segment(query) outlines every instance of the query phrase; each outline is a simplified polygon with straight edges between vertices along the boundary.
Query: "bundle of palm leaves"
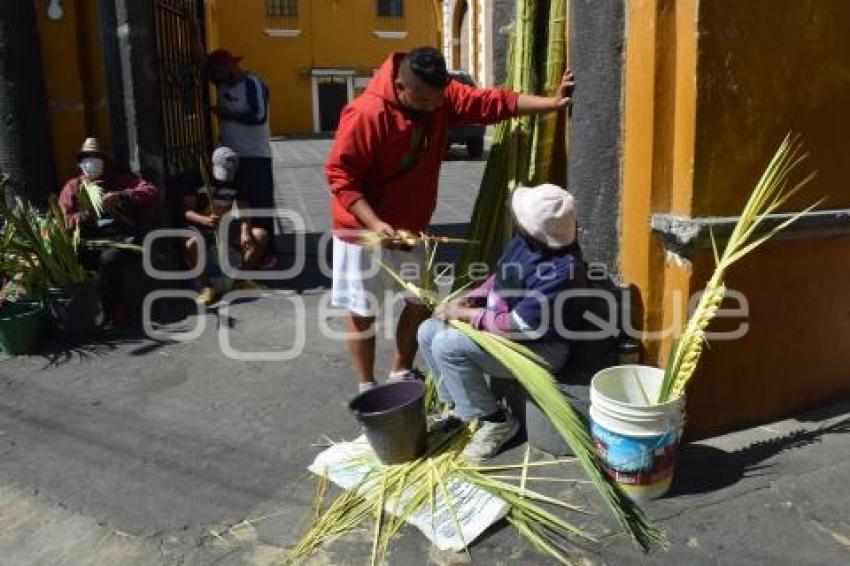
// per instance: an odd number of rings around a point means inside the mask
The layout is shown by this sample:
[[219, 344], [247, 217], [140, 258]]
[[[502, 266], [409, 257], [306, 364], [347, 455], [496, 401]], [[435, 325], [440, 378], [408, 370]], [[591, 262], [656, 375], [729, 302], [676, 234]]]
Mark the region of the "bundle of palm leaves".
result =
[[705, 344], [705, 330], [721, 305], [726, 289], [724, 282], [726, 271], [735, 263], [818, 206], [821, 200], [763, 233], [758, 233], [767, 216], [775, 212], [792, 198], [815, 174], [810, 175], [789, 189], [789, 176], [795, 167], [805, 158], [800, 142], [789, 135], [784, 140], [751, 194], [728, 241], [722, 255], [718, 254], [717, 246], [712, 234], [712, 243], [716, 268], [708, 282], [697, 306], [680, 337], [672, 347], [665, 370], [664, 378], [657, 402], [662, 403], [681, 397], [694, 374]]
[[80, 183], [80, 187], [78, 193], [78, 197], [82, 208], [92, 213], [98, 218], [103, 217], [106, 211], [105, 197], [105, 193], [103, 189], [98, 183], [82, 178]]
[[[555, 176], [565, 172], [565, 168], [555, 167], [556, 148], [559, 148], [558, 129], [561, 113], [550, 113], [535, 118], [531, 153], [532, 157], [529, 164], [528, 181], [534, 185], [549, 182], [556, 182]], [[540, 62], [545, 69], [541, 72], [544, 76], [541, 92], [548, 96], [554, 96], [559, 88], [566, 63], [566, 40], [567, 0], [550, 0], [545, 61]]]
[[[562, 176], [553, 179], [553, 174], [562, 171], [555, 167], [557, 158], [565, 160], [566, 156], [557, 152], [558, 115], [533, 117], [525, 116], [499, 123], [494, 129], [493, 141], [466, 238], [480, 243], [464, 251], [458, 265], [458, 273], [465, 273], [471, 264], [481, 262], [493, 265], [511, 235], [512, 221], [508, 205], [510, 193], [519, 186], [545, 182], [561, 183]], [[515, 21], [512, 29], [505, 86], [517, 92], [553, 95], [560, 83], [566, 64], [566, 26], [567, 4], [565, 0], [526, 0], [517, 3]]]
[[[322, 545], [358, 528], [369, 521], [374, 521], [371, 564], [381, 563], [386, 555], [391, 541], [414, 514], [422, 510], [430, 510], [433, 531], [438, 506], [447, 509], [456, 532], [462, 537], [457, 502], [451, 488], [459, 481], [468, 483], [506, 502], [510, 507], [505, 519], [538, 549], [562, 563], [569, 563], [569, 542], [572, 537], [594, 541], [590, 534], [556, 514], [555, 510], [585, 513], [581, 508], [556, 498], [550, 497], [528, 487], [531, 482], [568, 482], [577, 481], [559, 477], [536, 476], [529, 471], [544, 466], [556, 466], [572, 460], [530, 462], [528, 451], [523, 463], [492, 466], [471, 466], [462, 457], [462, 450], [474, 431], [471, 425], [436, 438], [426, 455], [414, 461], [395, 465], [382, 465], [372, 453], [362, 458], [354, 458], [347, 464], [352, 468], [368, 470], [357, 485], [343, 492], [326, 510], [321, 509], [328, 485], [324, 476], [320, 479], [308, 529], [289, 555], [289, 562], [300, 561]], [[465, 547], [472, 541], [464, 541]]]

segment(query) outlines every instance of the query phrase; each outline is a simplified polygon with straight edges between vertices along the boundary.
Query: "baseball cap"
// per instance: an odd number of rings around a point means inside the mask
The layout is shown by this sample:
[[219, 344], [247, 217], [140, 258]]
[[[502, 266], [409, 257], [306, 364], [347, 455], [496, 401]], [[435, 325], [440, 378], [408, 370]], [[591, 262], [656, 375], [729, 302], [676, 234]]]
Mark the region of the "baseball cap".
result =
[[206, 60], [206, 66], [222, 66], [231, 63], [239, 63], [244, 57], [234, 55], [229, 51], [225, 49], [216, 49], [216, 50], [208, 54]]
[[239, 165], [239, 158], [235, 151], [228, 147], [223, 146], [216, 148], [212, 155], [212, 171], [214, 179], [218, 181], [230, 181], [233, 177], [238, 169]]

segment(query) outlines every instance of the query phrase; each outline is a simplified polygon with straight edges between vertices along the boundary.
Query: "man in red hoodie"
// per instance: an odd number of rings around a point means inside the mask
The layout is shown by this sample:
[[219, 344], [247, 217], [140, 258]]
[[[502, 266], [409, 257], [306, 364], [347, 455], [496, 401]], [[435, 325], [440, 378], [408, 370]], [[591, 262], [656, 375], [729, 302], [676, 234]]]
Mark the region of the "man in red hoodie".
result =
[[[359, 245], [358, 233], [372, 232], [387, 242], [380, 259], [397, 267], [412, 265], [421, 270], [421, 249], [405, 250], [393, 243], [401, 230], [417, 234], [427, 229], [436, 205], [440, 169], [449, 129], [461, 123], [493, 124], [519, 115], [540, 114], [562, 110], [569, 104], [573, 85], [571, 73], [567, 72], [555, 97], [543, 97], [517, 93], [504, 89], [476, 89], [451, 80], [442, 54], [432, 47], [420, 47], [407, 54], [391, 54], [370, 82], [368, 90], [343, 110], [331, 153], [326, 164], [326, 175], [330, 186], [334, 235], [332, 304], [349, 310], [348, 343], [363, 392], [374, 386], [375, 337], [373, 328], [378, 302], [392, 288], [367, 248]], [[390, 380], [418, 377], [412, 366], [417, 347], [416, 334], [418, 326], [429, 314], [422, 305], [407, 301], [399, 320], [396, 336], [396, 352]]]

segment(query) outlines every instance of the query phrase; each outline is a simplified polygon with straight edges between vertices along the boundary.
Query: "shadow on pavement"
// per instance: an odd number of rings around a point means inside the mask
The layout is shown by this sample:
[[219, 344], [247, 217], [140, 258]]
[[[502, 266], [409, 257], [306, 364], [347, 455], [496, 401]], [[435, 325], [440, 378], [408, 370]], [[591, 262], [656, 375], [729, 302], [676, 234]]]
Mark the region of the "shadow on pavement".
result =
[[819, 442], [823, 436], [830, 434], [842, 434], [850, 432], [850, 418], [846, 418], [835, 423], [810, 430], [801, 430], [773, 439], [756, 443], [737, 451], [729, 452], [710, 446], [699, 444], [685, 445], [680, 449], [677, 460], [677, 468], [672, 487], [666, 498], [704, 493], [721, 489], [736, 483], [745, 476], [764, 475], [771, 465], [762, 463], [783, 452], [808, 446]]
[[[137, 345], [137, 347], [128, 351], [128, 355], [139, 356], [149, 354], [175, 342], [171, 340], [156, 340], [147, 335], [140, 321], [135, 320], [121, 327], [105, 329], [86, 342], [68, 343], [54, 337], [44, 341], [38, 354], [46, 360], [43, 369], [54, 368], [67, 364], [105, 357], [126, 345]], [[185, 322], [192, 316], [197, 314], [197, 309], [191, 300], [177, 298], [158, 299], [153, 305], [151, 319], [154, 325], [173, 325]]]

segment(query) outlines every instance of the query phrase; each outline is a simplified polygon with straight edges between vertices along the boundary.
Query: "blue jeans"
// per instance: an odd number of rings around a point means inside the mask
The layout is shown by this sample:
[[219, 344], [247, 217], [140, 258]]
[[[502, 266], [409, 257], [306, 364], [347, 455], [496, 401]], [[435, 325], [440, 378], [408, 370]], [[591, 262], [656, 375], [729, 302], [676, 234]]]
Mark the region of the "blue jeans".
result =
[[[485, 379], [485, 374], [498, 378], [508, 378], [513, 377], [509, 370], [460, 331], [436, 319], [429, 319], [420, 325], [418, 332], [418, 341], [423, 355], [437, 385], [438, 396], [441, 402], [454, 404], [455, 411], [462, 420], [468, 421], [491, 414], [498, 410], [497, 400], [493, 395]], [[568, 346], [561, 342], [539, 342], [525, 344], [549, 363], [553, 372], [562, 368], [568, 358]]]

